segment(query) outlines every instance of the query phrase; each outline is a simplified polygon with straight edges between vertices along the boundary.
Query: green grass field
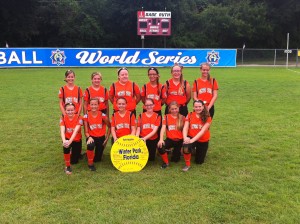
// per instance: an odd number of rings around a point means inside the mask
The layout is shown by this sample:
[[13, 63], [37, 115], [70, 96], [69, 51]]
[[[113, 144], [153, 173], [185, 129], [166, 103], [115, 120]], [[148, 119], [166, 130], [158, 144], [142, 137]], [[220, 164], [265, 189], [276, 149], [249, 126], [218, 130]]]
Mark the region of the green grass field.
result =
[[[239, 68], [213, 68], [211, 73], [218, 80], [220, 88], [216, 108], [215, 117], [211, 129], [212, 136], [206, 161], [203, 165], [192, 164], [192, 169], [186, 173], [181, 171], [184, 161], [172, 165], [166, 170], [160, 170], [161, 160], [159, 156], [154, 163], [150, 163], [139, 173], [121, 173], [113, 167], [110, 161], [110, 144], [106, 148], [103, 162], [96, 164], [97, 172], [89, 172], [85, 159], [73, 167], [73, 175], [67, 177], [63, 171], [64, 166], [63, 155], [59, 131], [59, 123], [58, 88], [63, 85], [65, 68], [7, 69], [0, 69], [1, 114], [0, 119], [1, 128], [0, 155], [0, 223], [299, 223], [300, 205], [300, 102], [300, 70], [292, 69], [296, 72], [280, 68], [237, 67]], [[90, 74], [94, 71], [101, 71], [104, 77], [103, 85], [108, 86], [117, 79], [116, 68], [74, 68], [76, 75], [76, 84], [85, 89], [90, 83]], [[146, 68], [129, 68], [130, 79], [141, 85], [147, 81]], [[185, 77], [190, 83], [199, 76], [199, 68], [184, 68]], [[160, 68], [162, 82], [170, 77], [170, 68]]]

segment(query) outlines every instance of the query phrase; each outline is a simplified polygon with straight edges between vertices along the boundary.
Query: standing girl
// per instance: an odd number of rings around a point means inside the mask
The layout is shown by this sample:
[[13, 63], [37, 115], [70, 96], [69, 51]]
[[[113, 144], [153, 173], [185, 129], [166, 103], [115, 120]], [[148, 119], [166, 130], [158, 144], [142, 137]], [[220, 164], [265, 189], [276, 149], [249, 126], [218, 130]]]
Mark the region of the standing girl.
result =
[[196, 100], [202, 100], [205, 104], [206, 107], [210, 114], [211, 118], [213, 118], [214, 114], [214, 104], [217, 99], [218, 93], [218, 84], [216, 80], [210, 76], [210, 65], [207, 63], [203, 63], [200, 65], [201, 77], [194, 81], [193, 88], [193, 99]]
[[[172, 162], [177, 162], [180, 160], [183, 137], [182, 132], [184, 121], [184, 116], [179, 113], [179, 106], [177, 102], [176, 101], [172, 101], [169, 105], [169, 114], [164, 115], [162, 127], [160, 134], [160, 139], [158, 143], [158, 150], [162, 158], [163, 162], [161, 168], [167, 168], [169, 165], [168, 154], [166, 150], [167, 149], [173, 148], [173, 151], [171, 159]], [[167, 137], [164, 141], [163, 138], [166, 131], [166, 137]]]
[[125, 99], [127, 102], [126, 106], [126, 110], [133, 112], [135, 116], [136, 114], [136, 106], [139, 102], [141, 98], [140, 95], [140, 91], [138, 86], [136, 83], [129, 81], [128, 72], [127, 68], [121, 68], [117, 70], [118, 77], [118, 81], [112, 84], [109, 91], [109, 98], [111, 102], [113, 105], [114, 112], [119, 110], [117, 104], [117, 99], [121, 97]]
[[191, 153], [192, 149], [196, 149], [195, 160], [197, 164], [203, 164], [208, 149], [208, 145], [210, 137], [210, 133], [209, 129], [211, 122], [211, 118], [205, 106], [204, 102], [200, 100], [196, 100], [193, 104], [194, 112], [189, 113], [185, 120], [183, 131], [183, 136], [184, 140], [183, 145], [183, 150], [186, 166], [181, 170], [185, 171], [189, 171], [190, 165]]
[[[91, 98], [89, 101], [89, 105], [90, 111], [84, 115], [84, 125], [85, 135], [87, 139], [86, 144], [87, 142], [87, 152], [88, 166], [91, 171], [95, 171], [96, 169], [93, 164], [95, 162], [101, 161], [104, 149], [110, 135], [110, 124], [106, 114], [102, 113], [99, 109], [99, 102], [98, 98]], [[108, 126], [108, 129], [106, 133], [106, 126]]]
[[141, 90], [141, 98], [144, 105], [143, 107], [143, 111], [144, 113], [147, 109], [145, 102], [146, 99], [152, 99], [154, 103], [153, 111], [158, 114], [161, 115], [161, 110], [162, 106], [165, 102], [167, 96], [165, 86], [160, 83], [159, 82], [159, 73], [157, 69], [158, 68], [150, 67], [148, 71], [149, 82], [142, 87]]
[[60, 120], [60, 129], [61, 137], [63, 145], [64, 158], [66, 167], [65, 166], [65, 171], [68, 175], [72, 173], [71, 164], [79, 163], [78, 162], [82, 143], [81, 140], [81, 126], [83, 125], [83, 121], [81, 116], [77, 114], [75, 114], [75, 105], [72, 103], [69, 103], [65, 104], [64, 109], [66, 115], [62, 115], [61, 119]]
[[126, 110], [127, 102], [125, 98], [121, 97], [116, 100], [117, 110], [117, 111], [113, 113], [111, 120], [111, 131], [114, 143], [118, 138], [119, 138], [126, 135], [135, 135], [136, 131], [136, 124], [135, 117], [134, 113], [128, 110]]
[[157, 134], [159, 126], [160, 126], [161, 118], [158, 114], [153, 111], [154, 105], [154, 99], [150, 99], [146, 98], [144, 102], [145, 102], [146, 112], [143, 113], [139, 115], [138, 119], [136, 136], [138, 136], [146, 142], [146, 145], [148, 149], [149, 155], [149, 161], [154, 161], [155, 159], [156, 152], [158, 140], [158, 134]]
[[172, 78], [167, 81], [165, 85], [167, 97], [166, 102], [165, 114], [167, 114], [169, 110], [170, 103], [173, 101], [177, 101], [178, 103], [179, 109], [179, 113], [185, 116], [188, 114], [188, 110], [187, 105], [189, 102], [191, 98], [191, 89], [189, 84], [185, 79], [184, 81], [182, 71], [183, 67], [176, 63], [171, 69]]
[[70, 103], [74, 104], [75, 106], [75, 112], [76, 114], [80, 114], [82, 109], [82, 92], [81, 88], [75, 85], [74, 82], [75, 78], [75, 74], [74, 71], [70, 70], [67, 70], [65, 73], [65, 79], [66, 85], [60, 88], [59, 93], [59, 100], [60, 109], [63, 115], [66, 115], [65, 110], [65, 104]]
[[84, 114], [88, 114], [86, 113], [91, 110], [90, 105], [90, 100], [93, 98], [95, 98], [99, 100], [99, 110], [108, 115], [109, 113], [108, 96], [108, 92], [106, 88], [102, 86], [101, 85], [102, 80], [102, 76], [100, 72], [93, 72], [91, 76], [92, 84], [90, 87], [86, 88], [85, 92], [84, 93]]

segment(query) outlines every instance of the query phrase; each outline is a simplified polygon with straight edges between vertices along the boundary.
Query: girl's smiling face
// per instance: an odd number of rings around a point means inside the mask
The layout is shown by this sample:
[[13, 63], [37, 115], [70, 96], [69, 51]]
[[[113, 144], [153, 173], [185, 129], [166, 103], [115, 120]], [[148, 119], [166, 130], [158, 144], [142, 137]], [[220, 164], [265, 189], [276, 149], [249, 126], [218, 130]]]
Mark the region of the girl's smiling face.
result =
[[67, 75], [65, 79], [68, 84], [73, 84], [75, 79], [75, 77], [74, 73], [71, 73]]
[[100, 76], [101, 75], [94, 75], [92, 79], [92, 84], [93, 86], [97, 86], [97, 88], [100, 84], [102, 80]]
[[90, 105], [91, 111], [98, 111], [99, 109], [99, 101], [95, 99], [94, 99], [90, 101]]
[[118, 99], [116, 103], [117, 103], [117, 108], [118, 106], [119, 111], [124, 111], [126, 107], [127, 104], [125, 99]]
[[129, 78], [128, 71], [126, 70], [121, 70], [119, 73], [118, 78], [121, 83], [125, 83], [128, 82]]

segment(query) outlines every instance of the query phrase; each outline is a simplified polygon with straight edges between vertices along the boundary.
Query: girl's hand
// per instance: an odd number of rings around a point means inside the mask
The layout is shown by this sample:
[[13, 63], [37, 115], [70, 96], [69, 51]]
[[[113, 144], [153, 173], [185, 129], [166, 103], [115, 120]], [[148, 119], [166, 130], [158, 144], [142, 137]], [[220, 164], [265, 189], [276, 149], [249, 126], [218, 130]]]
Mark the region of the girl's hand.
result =
[[65, 140], [64, 142], [63, 140], [63, 147], [65, 148], [69, 148], [70, 143], [69, 140]]
[[188, 137], [184, 138], [184, 139], [183, 143], [186, 144], [190, 144], [191, 143], [191, 139]]
[[164, 144], [165, 144], [163, 140], [160, 140], [158, 143], [158, 147], [161, 148], [162, 148]]
[[90, 144], [94, 142], [94, 140], [90, 135], [87, 142], [87, 144]]

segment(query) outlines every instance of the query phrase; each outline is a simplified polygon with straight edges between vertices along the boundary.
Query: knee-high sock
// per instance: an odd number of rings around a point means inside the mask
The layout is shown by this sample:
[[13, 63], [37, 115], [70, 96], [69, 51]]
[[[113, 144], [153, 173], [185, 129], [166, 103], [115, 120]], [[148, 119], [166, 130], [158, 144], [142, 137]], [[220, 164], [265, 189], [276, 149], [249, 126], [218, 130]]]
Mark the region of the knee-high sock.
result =
[[186, 166], [190, 166], [191, 154], [191, 153], [187, 154], [182, 154], [184, 155], [184, 159], [186, 164]]
[[161, 155], [162, 159], [164, 163], [169, 164], [168, 158], [168, 154], [166, 153], [162, 154]]
[[92, 150], [87, 150], [86, 154], [87, 152], [88, 165], [93, 165], [94, 155], [94, 151]]
[[70, 159], [71, 155], [69, 152], [68, 154], [64, 154], [64, 158], [65, 164], [67, 167], [71, 165], [70, 163]]

